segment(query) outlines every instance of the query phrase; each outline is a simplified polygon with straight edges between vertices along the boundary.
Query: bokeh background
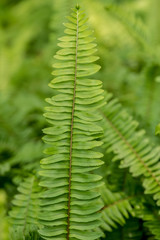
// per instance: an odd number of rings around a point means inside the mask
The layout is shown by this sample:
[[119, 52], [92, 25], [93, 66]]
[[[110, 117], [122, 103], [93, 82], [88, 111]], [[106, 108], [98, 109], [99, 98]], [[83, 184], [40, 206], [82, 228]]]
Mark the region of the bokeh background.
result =
[[11, 206], [11, 201], [16, 191], [17, 186], [27, 174], [37, 168], [40, 160], [43, 156], [42, 129], [47, 125], [43, 116], [45, 103], [44, 99], [54, 94], [52, 90], [49, 89], [48, 84], [52, 78], [51, 74], [52, 70], [53, 56], [58, 48], [57, 45], [57, 38], [63, 35], [63, 27], [62, 23], [66, 21], [64, 17], [70, 13], [70, 9], [78, 2], [88, 15], [91, 28], [94, 29], [98, 46], [99, 64], [103, 67], [96, 77], [102, 80], [104, 85], [104, 89], [112, 93], [119, 98], [125, 108], [140, 122], [140, 126], [144, 127], [154, 142], [158, 140], [154, 135], [155, 127], [160, 121], [160, 13], [160, 0], [154, 0], [55, 0], [0, 0], [0, 240], [8, 240], [8, 232], [7, 213]]

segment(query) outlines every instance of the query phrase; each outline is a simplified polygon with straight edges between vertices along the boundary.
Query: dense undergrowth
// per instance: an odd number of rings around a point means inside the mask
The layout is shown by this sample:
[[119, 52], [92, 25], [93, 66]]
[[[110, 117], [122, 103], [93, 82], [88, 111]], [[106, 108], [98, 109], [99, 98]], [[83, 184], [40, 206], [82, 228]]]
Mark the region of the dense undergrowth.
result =
[[[159, 33], [160, 19], [158, 10], [160, 6], [159, 0], [136, 1], [80, 0], [79, 5], [75, 6], [75, 2], [71, 0], [54, 1], [50, 0], [28, 0], [18, 1], [2, 0], [0, 4], [0, 47], [1, 51], [0, 64], [0, 203], [0, 240], [38, 240], [42, 239], [77, 240], [111, 239], [122, 240], [160, 240], [160, 221], [160, 146], [159, 142], [160, 102], [160, 37]], [[54, 78], [49, 74], [53, 71]]]

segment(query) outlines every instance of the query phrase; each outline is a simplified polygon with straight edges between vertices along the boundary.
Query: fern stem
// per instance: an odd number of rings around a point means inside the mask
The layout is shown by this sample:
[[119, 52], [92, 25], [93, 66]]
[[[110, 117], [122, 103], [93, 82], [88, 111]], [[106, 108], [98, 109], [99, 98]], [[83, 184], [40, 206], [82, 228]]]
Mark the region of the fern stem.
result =
[[70, 160], [69, 167], [69, 182], [68, 199], [68, 212], [67, 229], [67, 240], [69, 240], [70, 228], [70, 213], [71, 197], [71, 185], [72, 169], [72, 153], [73, 137], [73, 130], [74, 118], [75, 104], [76, 92], [76, 88], [77, 72], [77, 63], [78, 47], [78, 8], [77, 10], [77, 23], [76, 40], [76, 44], [75, 61], [75, 69], [74, 84], [73, 97], [72, 112], [71, 123], [71, 127], [70, 144], [70, 153], [69, 162]]

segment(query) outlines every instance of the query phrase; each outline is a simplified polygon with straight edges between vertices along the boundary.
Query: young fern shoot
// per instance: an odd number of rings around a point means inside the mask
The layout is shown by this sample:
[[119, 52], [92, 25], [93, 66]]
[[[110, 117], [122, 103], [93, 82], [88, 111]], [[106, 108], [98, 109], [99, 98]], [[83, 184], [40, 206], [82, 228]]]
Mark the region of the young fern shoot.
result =
[[92, 56], [97, 50], [94, 42], [93, 31], [88, 29], [87, 20], [83, 12], [78, 5], [72, 12], [71, 16], [68, 18], [69, 22], [64, 24], [66, 28], [65, 32], [66, 36], [59, 38], [60, 42], [58, 46], [63, 48], [56, 53], [53, 74], [55, 77], [51, 82], [49, 86], [58, 92], [56, 96], [46, 100], [51, 106], [46, 108], [45, 117], [52, 126], [44, 130], [45, 135], [44, 141], [51, 146], [44, 151], [49, 156], [41, 160], [41, 170], [40, 174], [42, 178], [40, 185], [46, 188], [42, 195], [40, 221], [43, 226], [39, 232], [43, 239], [70, 240], [92, 240], [101, 238], [101, 232], [97, 230], [100, 225], [100, 210], [103, 206], [99, 202], [99, 192], [95, 189], [103, 183], [101, 177], [92, 172], [104, 163], [100, 160], [102, 154], [93, 150], [103, 143], [98, 140], [103, 132], [102, 128], [96, 124], [101, 120], [101, 116], [96, 112], [104, 103], [104, 99], [101, 81], [93, 79], [88, 79], [89, 76], [95, 73], [100, 69], [99, 65], [93, 63], [99, 58], [96, 56]]

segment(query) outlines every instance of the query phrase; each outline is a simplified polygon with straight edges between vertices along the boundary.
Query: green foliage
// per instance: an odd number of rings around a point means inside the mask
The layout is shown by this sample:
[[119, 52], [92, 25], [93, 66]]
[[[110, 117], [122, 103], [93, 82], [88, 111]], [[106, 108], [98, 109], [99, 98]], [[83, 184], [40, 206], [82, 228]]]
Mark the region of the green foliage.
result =
[[115, 17], [118, 21], [124, 25], [124, 26], [135, 39], [139, 44], [148, 50], [148, 49], [150, 46], [147, 39], [147, 33], [145, 26], [141, 20], [140, 18], [138, 22], [138, 20], [135, 16], [128, 12], [128, 13], [123, 9], [119, 6], [113, 5], [108, 5], [106, 8], [107, 11]]
[[147, 205], [141, 206], [141, 208], [137, 210], [137, 213], [136, 213], [138, 217], [144, 220], [144, 226], [148, 228], [150, 232], [154, 235], [154, 239], [157, 240], [159, 240], [160, 238], [160, 233], [159, 224], [160, 218], [158, 213], [158, 209], [156, 209], [156, 207], [149, 204], [145, 204]]
[[[148, 126], [151, 130], [151, 136], [155, 128], [159, 121], [158, 117], [160, 113], [158, 104], [159, 100], [159, 93], [160, 89], [159, 78], [160, 71], [159, 60], [159, 42], [156, 40], [158, 37], [157, 31], [155, 29], [159, 21], [159, 17], [158, 14], [154, 14], [155, 11], [151, 10], [159, 7], [158, 2], [155, 0], [149, 6], [148, 14], [150, 19], [145, 20], [149, 22], [147, 25], [144, 21], [144, 15], [143, 17], [138, 13], [129, 11], [129, 7], [122, 8], [121, 6], [115, 5], [111, 5], [106, 8], [111, 15], [120, 22], [122, 26], [126, 28], [130, 38], [131, 37], [135, 40], [133, 46], [139, 53], [137, 57], [141, 59], [137, 60], [140, 65], [143, 58], [144, 64], [140, 67], [138, 77], [136, 82], [132, 76], [130, 89], [126, 88], [126, 95], [131, 90], [130, 94], [134, 94], [135, 96], [133, 100], [133, 107], [135, 110], [134, 114], [138, 115], [144, 119]], [[131, 59], [127, 64], [132, 65], [129, 67], [134, 69], [134, 64], [135, 59], [131, 57], [133, 54], [131, 50], [131, 55], [127, 56]], [[154, 29], [149, 27], [152, 23], [154, 21]], [[141, 101], [141, 105], [136, 104]], [[129, 82], [129, 75], [128, 77], [128, 84]], [[128, 62], [128, 59], [124, 60]], [[136, 79], [136, 75], [134, 78]]]
[[131, 220], [127, 222], [127, 223], [123, 228], [121, 227], [115, 231], [111, 233], [107, 233], [106, 235], [106, 239], [111, 240], [115, 239], [124, 240], [139, 240], [143, 239], [141, 225], [140, 227], [140, 222], [136, 219], [132, 218], [134, 219], [129, 219]]
[[[76, 4], [73, 0], [1, 0], [0, 5], [0, 49], [1, 53], [0, 62], [0, 208], [0, 239], [9, 240], [8, 225], [10, 229], [10, 240], [36, 240], [46, 239], [83, 240], [87, 239], [146, 240], [160, 240], [159, 223], [160, 182], [159, 165], [160, 154], [159, 141], [159, 128], [160, 110], [159, 106], [160, 78], [160, 69], [159, 58], [160, 54], [159, 13], [159, 0], [148, 1], [140, 0], [104, 0], [78, 0], [87, 14], [88, 20], [78, 4], [65, 25], [65, 36], [63, 36], [65, 17]], [[48, 96], [47, 102], [51, 105], [45, 108], [45, 118], [41, 117], [43, 113], [44, 99]], [[107, 104], [105, 105], [101, 80], [106, 91]], [[55, 77], [52, 81], [50, 75], [52, 61], [54, 69], [53, 73]], [[45, 146], [41, 139], [43, 135], [42, 129], [44, 129], [44, 135]], [[116, 99], [112, 98], [108, 92], [114, 93]], [[97, 49], [100, 58], [94, 55]], [[106, 186], [101, 186], [103, 177]], [[95, 43], [95, 36], [98, 43], [98, 48]], [[98, 72], [100, 64], [103, 68]], [[95, 32], [89, 29], [89, 24]], [[103, 161], [99, 160], [104, 154]], [[48, 156], [44, 156], [43, 149]], [[54, 53], [55, 59], [51, 60]], [[95, 73], [95, 77], [89, 77]], [[57, 38], [59, 42], [57, 47]], [[97, 60], [99, 65], [95, 64]]]

